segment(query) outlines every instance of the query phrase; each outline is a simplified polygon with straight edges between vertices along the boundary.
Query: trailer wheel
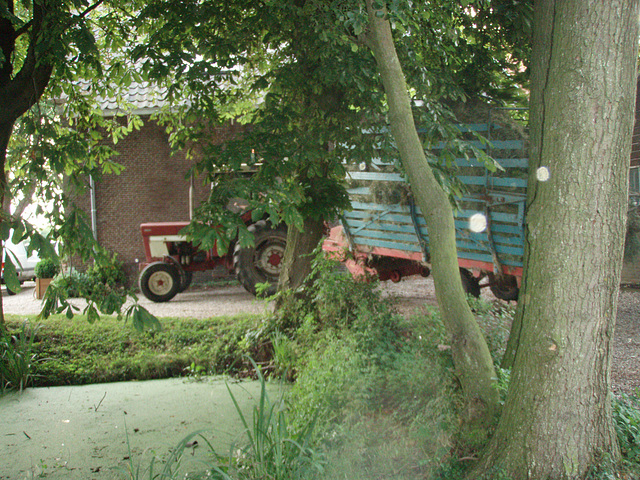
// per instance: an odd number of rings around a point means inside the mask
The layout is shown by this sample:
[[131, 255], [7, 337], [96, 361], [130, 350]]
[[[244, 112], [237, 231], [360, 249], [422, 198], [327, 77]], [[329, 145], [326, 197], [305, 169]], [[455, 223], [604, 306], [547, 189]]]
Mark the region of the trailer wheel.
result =
[[277, 285], [281, 270], [286, 243], [287, 229], [285, 224], [280, 224], [274, 229], [268, 221], [260, 220], [247, 229], [254, 234], [255, 243], [253, 247], [241, 248], [237, 244], [234, 251], [234, 267], [238, 280], [247, 291], [256, 296], [256, 284], [269, 282], [270, 286], [265, 293], [266, 297], [272, 295], [277, 291]]
[[489, 274], [490, 288], [493, 294], [498, 298], [507, 301], [518, 300], [519, 290], [516, 277], [512, 275], [507, 275], [497, 276], [492, 273]]
[[139, 287], [143, 294], [150, 300], [157, 302], [165, 302], [170, 300], [179, 292], [180, 284], [180, 276], [176, 267], [170, 264], [162, 262], [156, 262], [147, 266], [142, 272], [139, 279]]
[[470, 271], [464, 268], [460, 268], [460, 272], [463, 288], [466, 293], [476, 298], [480, 298], [480, 293], [481, 291], [478, 279], [472, 275]]

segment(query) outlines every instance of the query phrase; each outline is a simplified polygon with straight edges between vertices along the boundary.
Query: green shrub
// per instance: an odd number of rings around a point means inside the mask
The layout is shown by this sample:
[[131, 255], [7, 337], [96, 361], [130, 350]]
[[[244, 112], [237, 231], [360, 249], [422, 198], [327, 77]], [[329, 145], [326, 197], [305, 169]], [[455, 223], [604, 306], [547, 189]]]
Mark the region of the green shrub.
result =
[[399, 338], [402, 334], [400, 325], [401, 317], [395, 314], [390, 300], [382, 297], [376, 281], [367, 282], [356, 280], [336, 262], [326, 258], [321, 252], [312, 262], [312, 272], [304, 287], [298, 292], [286, 292], [277, 299], [279, 307], [275, 313], [268, 330], [270, 335], [276, 330], [290, 336], [294, 336], [302, 345], [313, 345], [316, 334], [322, 336], [324, 332], [351, 332], [356, 336], [361, 347], [369, 350], [378, 360], [383, 351], [387, 353], [399, 345]]
[[116, 253], [109, 257], [106, 253], [101, 256], [101, 262], [92, 264], [85, 272], [73, 268], [65, 273], [59, 273], [56, 277], [53, 283], [66, 298], [83, 297], [94, 301], [99, 304], [111, 291], [120, 291], [124, 290], [127, 279], [121, 262], [117, 260]]
[[613, 414], [618, 440], [623, 456], [627, 461], [640, 465], [640, 401], [638, 398], [622, 395], [613, 399]]
[[401, 317], [394, 313], [391, 302], [380, 294], [375, 281], [369, 283], [355, 280], [337, 262], [327, 259], [321, 252], [314, 258], [312, 272], [304, 286], [295, 291], [289, 290], [278, 294], [275, 301], [278, 306], [275, 312], [258, 325], [256, 329], [247, 332], [244, 341], [245, 350], [257, 361], [268, 366], [266, 373], [283, 375], [286, 371], [291, 378], [305, 365], [307, 353], [327, 334], [339, 336], [346, 332], [353, 336], [361, 352], [377, 363], [389, 361], [402, 343]]
[[607, 480], [640, 478], [640, 399], [624, 394], [613, 398], [612, 403], [613, 417], [618, 443], [622, 456], [621, 462], [614, 458], [609, 453], [603, 453], [586, 475], [585, 480]]
[[[417, 473], [432, 472], [451, 448], [457, 425], [455, 414], [456, 396], [450, 352], [439, 347], [447, 343], [447, 335], [436, 310], [406, 320], [394, 312], [392, 301], [383, 297], [376, 282], [357, 281], [333, 262], [318, 256], [314, 261], [311, 280], [300, 291], [278, 294], [279, 310], [263, 324], [252, 340], [254, 345], [270, 331], [273, 341], [275, 372], [283, 373], [282, 366], [294, 364], [297, 379], [287, 396], [293, 428], [301, 427], [317, 417], [316, 440], [327, 445], [330, 462], [326, 478], [415, 478]], [[427, 457], [436, 459], [433, 464], [425, 465]]]
[[100, 283], [108, 286], [112, 288], [125, 286], [127, 282], [127, 278], [123, 268], [123, 264], [117, 259], [117, 255], [115, 253], [110, 256], [105, 253], [101, 262], [99, 263], [94, 263], [87, 271], [88, 275], [93, 278], [96, 283]]
[[59, 264], [52, 259], [46, 258], [41, 260], [36, 264], [35, 269], [35, 273], [36, 277], [41, 278], [53, 278], [59, 273], [60, 269]]
[[275, 375], [280, 378], [284, 377], [291, 382], [295, 378], [297, 363], [300, 357], [298, 343], [277, 330], [271, 340], [273, 348], [273, 365]]
[[[107, 315], [116, 313], [120, 311], [126, 299], [126, 277], [121, 264], [114, 255], [110, 257], [102, 255], [100, 264], [96, 263], [84, 272], [72, 269], [65, 273], [58, 274], [55, 279], [48, 294], [49, 301], [53, 303], [71, 298], [79, 297], [84, 298], [90, 303], [93, 314], [89, 321], [95, 320], [98, 315], [96, 309]], [[109, 258], [105, 263], [104, 258]]]
[[457, 427], [456, 404], [459, 400], [452, 374], [450, 353], [437, 349], [446, 336], [440, 323], [429, 315], [411, 318], [403, 336], [400, 345], [386, 339], [377, 346], [362, 346], [362, 336], [356, 331], [332, 332], [320, 340], [314, 349], [306, 353], [306, 360], [287, 398], [293, 414], [292, 423], [305, 425], [314, 415], [318, 415], [317, 435], [327, 446], [329, 459], [327, 479], [336, 478], [428, 478], [427, 472], [433, 472], [451, 450]]
[[351, 336], [344, 335], [340, 337], [328, 336], [325, 340], [318, 344], [315, 349], [307, 353], [307, 360], [289, 394], [289, 401], [294, 414], [294, 422], [302, 424], [306, 423], [318, 412], [319, 419], [318, 432], [322, 435], [330, 434], [335, 425], [347, 420], [351, 413], [359, 415], [371, 404], [371, 392], [367, 383], [371, 378], [367, 374], [370, 367], [364, 354], [358, 349], [356, 340]]
[[74, 298], [81, 297], [82, 295], [91, 293], [95, 284], [93, 277], [87, 273], [79, 271], [75, 269], [71, 269], [66, 273], [60, 273], [56, 275], [52, 284], [55, 287], [59, 288], [67, 298]]

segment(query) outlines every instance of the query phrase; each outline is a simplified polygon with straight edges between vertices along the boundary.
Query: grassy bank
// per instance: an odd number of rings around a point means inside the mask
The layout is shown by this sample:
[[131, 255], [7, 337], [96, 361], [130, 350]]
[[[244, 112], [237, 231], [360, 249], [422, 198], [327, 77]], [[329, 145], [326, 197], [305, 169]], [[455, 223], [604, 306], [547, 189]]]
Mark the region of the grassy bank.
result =
[[35, 317], [7, 316], [6, 321], [10, 332], [19, 337], [25, 327], [33, 333], [31, 386], [73, 385], [130, 380], [142, 380], [199, 374], [236, 372], [246, 368], [242, 355], [249, 352], [244, 347], [245, 334], [259, 324], [260, 317], [252, 315], [213, 318], [209, 320], [161, 318], [162, 330], [140, 332], [114, 317], [103, 316], [100, 321], [90, 324], [83, 315], [77, 315], [71, 320], [63, 316], [53, 316], [36, 324]]

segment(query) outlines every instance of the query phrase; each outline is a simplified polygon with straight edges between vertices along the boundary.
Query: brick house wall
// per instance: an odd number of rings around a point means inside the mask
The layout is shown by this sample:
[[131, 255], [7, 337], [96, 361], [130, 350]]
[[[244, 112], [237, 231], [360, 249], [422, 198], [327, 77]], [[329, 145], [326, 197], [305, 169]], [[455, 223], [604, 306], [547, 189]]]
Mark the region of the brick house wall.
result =
[[[640, 98], [636, 94], [635, 122], [632, 139], [630, 181], [630, 194], [634, 191], [640, 191]], [[629, 262], [625, 262], [623, 266], [621, 281], [622, 284], [640, 285], [640, 260], [637, 260]], [[637, 84], [640, 88], [640, 77]]]
[[[97, 239], [102, 246], [115, 253], [123, 264], [128, 277], [132, 282], [136, 281], [140, 262], [144, 261], [145, 257], [140, 228], [142, 222], [189, 221], [189, 180], [187, 173], [192, 164], [182, 153], [171, 154], [168, 138], [165, 130], [147, 117], [143, 117], [144, 126], [118, 142], [115, 148], [120, 153], [114, 160], [125, 167], [119, 175], [105, 175], [95, 182], [96, 220]], [[243, 132], [243, 126], [237, 124], [215, 129], [212, 134], [217, 144]], [[207, 197], [210, 187], [197, 178], [194, 181], [194, 208]], [[77, 203], [83, 210], [90, 214], [90, 197], [89, 193]]]

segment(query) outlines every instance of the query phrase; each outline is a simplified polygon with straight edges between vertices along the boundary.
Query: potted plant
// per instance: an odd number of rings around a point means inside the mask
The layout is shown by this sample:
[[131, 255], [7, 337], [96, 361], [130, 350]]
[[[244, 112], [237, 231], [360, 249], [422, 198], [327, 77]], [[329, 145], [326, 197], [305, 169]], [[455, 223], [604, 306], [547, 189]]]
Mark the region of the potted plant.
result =
[[35, 267], [36, 283], [36, 299], [42, 299], [46, 290], [54, 277], [60, 271], [60, 266], [54, 260], [47, 258], [48, 259], [43, 259], [38, 262]]

